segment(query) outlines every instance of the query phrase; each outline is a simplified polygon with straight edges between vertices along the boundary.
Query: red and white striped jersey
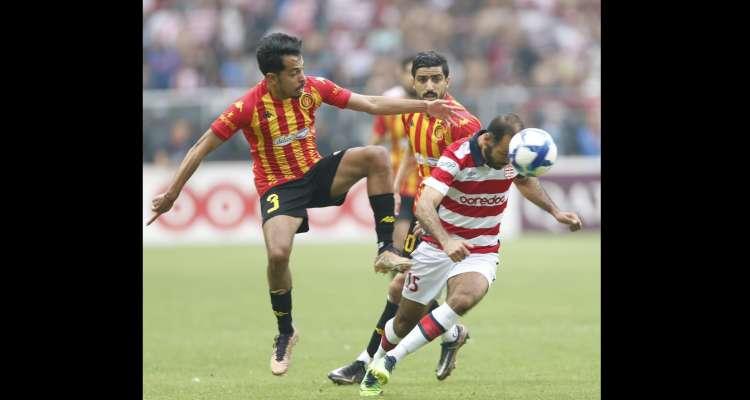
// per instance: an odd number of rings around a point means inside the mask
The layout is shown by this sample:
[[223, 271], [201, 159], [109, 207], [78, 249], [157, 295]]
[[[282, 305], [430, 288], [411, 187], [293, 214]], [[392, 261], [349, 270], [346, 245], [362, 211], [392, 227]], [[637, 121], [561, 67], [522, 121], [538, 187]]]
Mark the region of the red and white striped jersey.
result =
[[[501, 220], [507, 205], [510, 186], [517, 173], [509, 163], [504, 169], [494, 169], [486, 165], [477, 141], [480, 131], [472, 136], [464, 138], [455, 142], [445, 149], [429, 177], [423, 181], [423, 185], [430, 186], [445, 195], [438, 208], [438, 215], [444, 228], [454, 239], [463, 239], [475, 246], [470, 251], [474, 253], [497, 253], [500, 246], [499, 239]], [[439, 242], [429, 234], [425, 234], [422, 239], [442, 249]]]

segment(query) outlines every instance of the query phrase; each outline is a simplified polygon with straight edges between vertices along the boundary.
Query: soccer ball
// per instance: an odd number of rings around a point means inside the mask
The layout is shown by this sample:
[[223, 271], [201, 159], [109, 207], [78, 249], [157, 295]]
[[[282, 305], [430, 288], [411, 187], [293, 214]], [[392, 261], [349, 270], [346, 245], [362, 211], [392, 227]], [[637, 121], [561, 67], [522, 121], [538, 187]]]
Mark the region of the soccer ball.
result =
[[512, 165], [517, 172], [524, 176], [531, 176], [536, 177], [544, 174], [551, 169], [556, 160], [557, 154], [557, 148], [550, 134], [541, 129], [535, 128], [526, 128], [514, 135], [511, 140], [509, 146], [509, 157]]

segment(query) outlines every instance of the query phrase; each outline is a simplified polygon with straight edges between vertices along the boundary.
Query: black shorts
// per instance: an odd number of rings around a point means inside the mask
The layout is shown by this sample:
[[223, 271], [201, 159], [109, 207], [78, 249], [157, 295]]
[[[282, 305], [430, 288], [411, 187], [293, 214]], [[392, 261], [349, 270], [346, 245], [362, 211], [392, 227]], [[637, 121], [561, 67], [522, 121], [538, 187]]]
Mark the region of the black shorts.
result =
[[346, 150], [341, 150], [323, 158], [318, 162], [301, 178], [273, 187], [265, 192], [260, 199], [262, 222], [265, 223], [269, 218], [279, 215], [285, 215], [304, 218], [302, 222], [296, 233], [303, 233], [309, 231], [307, 209], [332, 206], [339, 206], [344, 203], [348, 192], [336, 198], [330, 198], [330, 190], [339, 164]]

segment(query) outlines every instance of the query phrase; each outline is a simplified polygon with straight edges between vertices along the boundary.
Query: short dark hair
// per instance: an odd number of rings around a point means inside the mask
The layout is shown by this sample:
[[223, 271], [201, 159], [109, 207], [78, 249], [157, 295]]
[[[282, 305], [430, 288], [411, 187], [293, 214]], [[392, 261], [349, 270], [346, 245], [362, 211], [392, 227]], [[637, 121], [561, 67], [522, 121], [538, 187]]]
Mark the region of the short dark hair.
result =
[[263, 75], [270, 73], [277, 73], [283, 70], [284, 66], [282, 60], [282, 56], [289, 55], [297, 56], [301, 54], [302, 45], [302, 41], [295, 37], [282, 33], [273, 33], [264, 37], [259, 41], [256, 53], [259, 68]]
[[414, 56], [413, 54], [409, 54], [411, 55], [404, 56], [401, 60], [401, 65], [402, 69], [405, 69], [409, 64], [413, 62], [415, 57]]
[[521, 118], [516, 114], [510, 113], [508, 114], [496, 117], [492, 120], [487, 129], [491, 136], [493, 144], [499, 143], [503, 136], [510, 134], [511, 135], [516, 133], [524, 128], [524, 124]]
[[447, 59], [443, 56], [436, 52], [431, 50], [432, 51], [419, 52], [414, 58], [411, 71], [412, 77], [415, 77], [418, 68], [429, 67], [441, 66], [443, 74], [447, 78], [449, 75], [449, 69]]

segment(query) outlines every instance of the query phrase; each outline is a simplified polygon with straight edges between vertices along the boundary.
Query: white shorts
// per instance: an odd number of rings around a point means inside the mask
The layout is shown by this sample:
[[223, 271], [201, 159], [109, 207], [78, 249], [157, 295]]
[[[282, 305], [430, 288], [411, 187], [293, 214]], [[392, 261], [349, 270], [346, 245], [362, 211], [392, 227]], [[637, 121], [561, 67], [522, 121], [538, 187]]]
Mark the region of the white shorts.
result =
[[425, 305], [437, 297], [450, 278], [457, 275], [468, 272], [477, 272], [482, 274], [487, 280], [490, 286], [494, 282], [499, 261], [499, 254], [495, 253], [481, 254], [473, 253], [458, 263], [453, 262], [444, 251], [422, 241], [412, 254], [413, 265], [406, 273], [406, 278], [402, 292], [402, 296], [408, 299]]

